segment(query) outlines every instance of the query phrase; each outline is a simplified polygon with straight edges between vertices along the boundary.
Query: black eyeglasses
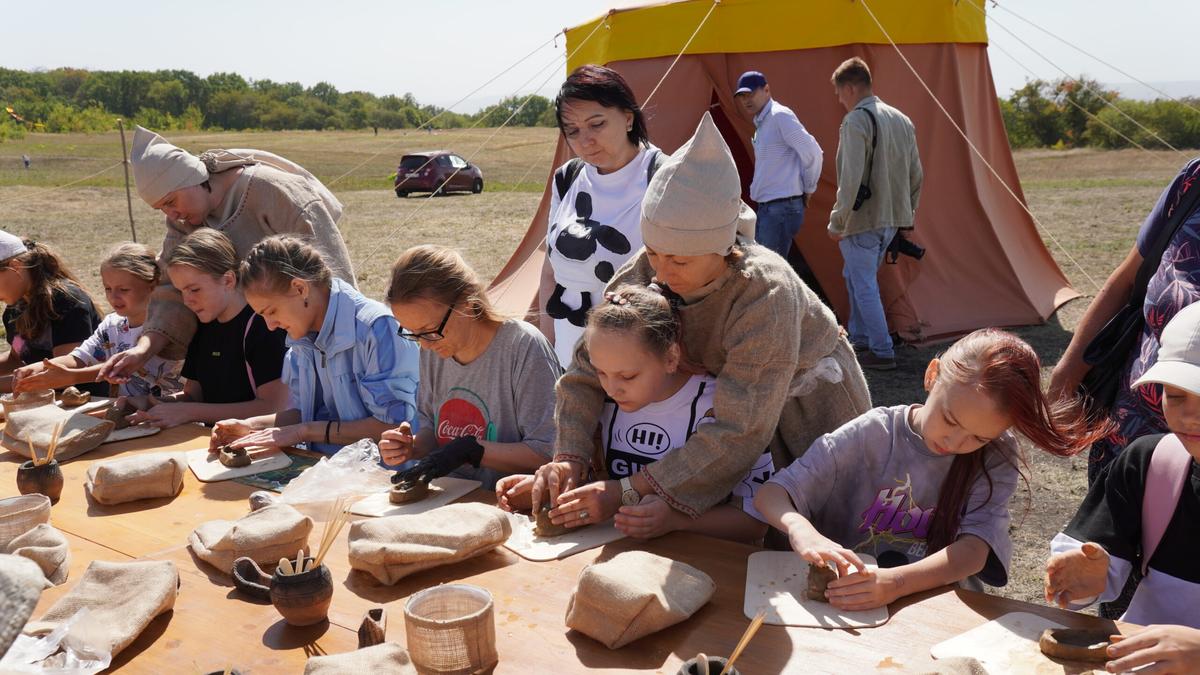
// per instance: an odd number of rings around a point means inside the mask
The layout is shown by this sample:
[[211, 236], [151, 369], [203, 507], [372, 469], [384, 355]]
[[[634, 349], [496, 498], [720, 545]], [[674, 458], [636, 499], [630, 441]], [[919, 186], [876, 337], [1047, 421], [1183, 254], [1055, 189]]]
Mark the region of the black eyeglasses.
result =
[[415, 342], [420, 340], [431, 341], [436, 341], [444, 339], [443, 332], [453, 311], [453, 305], [449, 305], [446, 313], [437, 328], [432, 330], [418, 333], [413, 333], [409, 331], [402, 326], [398, 329], [398, 336], [404, 339]]

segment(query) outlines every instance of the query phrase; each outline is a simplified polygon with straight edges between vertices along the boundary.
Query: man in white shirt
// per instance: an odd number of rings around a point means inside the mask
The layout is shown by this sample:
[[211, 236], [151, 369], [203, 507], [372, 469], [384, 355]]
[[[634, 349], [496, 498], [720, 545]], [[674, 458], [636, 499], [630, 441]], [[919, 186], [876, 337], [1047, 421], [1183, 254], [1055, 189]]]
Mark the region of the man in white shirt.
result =
[[754, 138], [755, 167], [749, 195], [758, 205], [755, 237], [758, 242], [787, 258], [793, 239], [800, 230], [809, 198], [815, 192], [822, 167], [823, 153], [815, 138], [808, 132], [791, 109], [773, 100], [765, 76], [758, 71], [748, 71], [739, 78], [734, 97], [752, 117], [756, 127]]

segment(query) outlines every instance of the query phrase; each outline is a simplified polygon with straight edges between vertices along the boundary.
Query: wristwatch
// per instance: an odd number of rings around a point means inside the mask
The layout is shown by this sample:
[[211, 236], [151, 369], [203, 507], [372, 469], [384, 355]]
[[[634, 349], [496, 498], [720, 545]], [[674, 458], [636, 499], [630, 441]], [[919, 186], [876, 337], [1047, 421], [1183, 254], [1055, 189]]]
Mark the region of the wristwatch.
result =
[[637, 505], [641, 499], [641, 494], [633, 487], [629, 477], [624, 477], [620, 479], [621, 495], [621, 501], [622, 505]]

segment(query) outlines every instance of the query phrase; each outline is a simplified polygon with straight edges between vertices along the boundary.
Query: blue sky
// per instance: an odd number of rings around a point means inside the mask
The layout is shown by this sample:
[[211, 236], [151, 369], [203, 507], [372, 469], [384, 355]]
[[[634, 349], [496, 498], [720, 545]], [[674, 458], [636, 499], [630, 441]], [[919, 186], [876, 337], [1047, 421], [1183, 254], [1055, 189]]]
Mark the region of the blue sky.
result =
[[[231, 70], [248, 77], [314, 84], [324, 79], [343, 91], [361, 89], [379, 94], [412, 92], [421, 102], [449, 105], [552, 37], [561, 28], [584, 22], [613, 7], [640, 3], [627, 0], [443, 0], [435, 3], [308, 0], [200, 0], [190, 2], [131, 0], [116, 5], [79, 0], [58, 0], [49, 13], [41, 3], [11, 2], [4, 9], [0, 66], [25, 69], [71, 66], [93, 69], [187, 69], [202, 74]], [[1001, 5], [1077, 44], [1139, 78], [1156, 83], [1186, 82], [1168, 86], [1169, 93], [1200, 95], [1200, 72], [1187, 54], [1200, 21], [1200, 4], [1192, 0], [1140, 0], [1134, 3], [1105, 0], [1004, 0]], [[1105, 83], [1124, 83], [1130, 79], [1066, 47], [1002, 10], [992, 16], [1072, 74], [1084, 73]], [[516, 69], [456, 108], [467, 113], [508, 94], [532, 92], [554, 71], [536, 74], [563, 51], [560, 37], [557, 51], [549, 44]], [[988, 26], [993, 44], [1009, 51], [1045, 80], [1062, 74], [996, 25]], [[1002, 95], [1023, 84], [1028, 73], [994, 47], [990, 55], [998, 93]], [[550, 96], [561, 81], [561, 67], [539, 92]]]

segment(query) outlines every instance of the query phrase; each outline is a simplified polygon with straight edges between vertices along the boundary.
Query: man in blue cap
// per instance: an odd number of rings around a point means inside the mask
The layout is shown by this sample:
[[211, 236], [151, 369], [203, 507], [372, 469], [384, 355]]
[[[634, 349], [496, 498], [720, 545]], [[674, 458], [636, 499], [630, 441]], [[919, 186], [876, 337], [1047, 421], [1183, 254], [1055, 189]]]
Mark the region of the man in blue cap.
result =
[[794, 238], [802, 224], [809, 197], [815, 192], [821, 171], [823, 154], [816, 140], [805, 128], [791, 109], [773, 100], [765, 76], [759, 71], [748, 71], [739, 78], [734, 96], [752, 118], [757, 129], [753, 139], [755, 158], [754, 174], [749, 195], [757, 204], [756, 241], [786, 258]]

